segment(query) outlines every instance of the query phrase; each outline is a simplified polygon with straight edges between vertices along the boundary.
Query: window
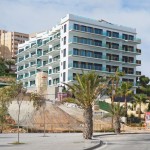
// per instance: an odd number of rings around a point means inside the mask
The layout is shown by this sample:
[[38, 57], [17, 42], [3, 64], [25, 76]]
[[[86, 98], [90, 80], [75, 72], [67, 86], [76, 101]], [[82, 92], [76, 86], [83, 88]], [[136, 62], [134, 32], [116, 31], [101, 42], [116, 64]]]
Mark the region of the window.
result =
[[119, 49], [119, 44], [115, 43], [112, 43], [112, 48], [117, 49]]
[[64, 71], [63, 76], [63, 81], [65, 81], [66, 77], [66, 73]]
[[64, 42], [63, 40], [65, 46], [66, 42], [66, 35], [64, 38]]
[[32, 63], [31, 61], [31, 66], [35, 64], [35, 61], [33, 61]]
[[94, 68], [91, 66], [93, 66], [92, 63], [88, 63], [88, 64], [87, 68], [90, 69]]
[[63, 69], [66, 69], [66, 61], [63, 61]]
[[85, 50], [81, 50], [81, 56], [86, 56], [86, 51]]
[[86, 68], [86, 63], [85, 62], [81, 62], [81, 68]]
[[49, 85], [51, 85], [51, 80], [49, 80]]
[[102, 29], [94, 28], [94, 33], [97, 34], [102, 34]]
[[86, 54], [87, 57], [92, 57], [92, 51], [87, 51]]
[[130, 35], [129, 36], [129, 40], [134, 40], [134, 36]]
[[100, 52], [94, 52], [94, 58], [102, 58], [102, 53]]
[[113, 32], [112, 34], [112, 38], [113, 37], [119, 38], [119, 33], [117, 32]]
[[73, 55], [79, 55], [79, 50], [74, 48], [73, 51]]
[[79, 30], [79, 25], [78, 24], [74, 24], [74, 28], [75, 30]]
[[49, 74], [53, 73], [52, 72], [52, 69], [49, 69]]
[[93, 33], [91, 32], [93, 32], [93, 28], [91, 27], [87, 27], [87, 32]]
[[74, 68], [78, 68], [78, 66], [79, 66], [77, 61], [73, 61], [73, 66]]
[[94, 69], [97, 70], [101, 70], [102, 69], [102, 65], [100, 64], [94, 64]]
[[102, 46], [102, 41], [96, 40], [94, 40], [94, 45], [97, 46]]
[[30, 86], [35, 85], [35, 80], [31, 81], [30, 82]]
[[63, 57], [66, 57], [66, 49], [64, 49], [63, 52]]
[[128, 40], [128, 35], [126, 34], [122, 34], [122, 38], [126, 40]]
[[66, 23], [64, 26], [64, 34], [66, 31]]
[[81, 31], [87, 32], [86, 31], [86, 26], [81, 25], [83, 26], [81, 26]]
[[107, 36], [111, 37], [111, 31], [107, 31], [106, 34]]

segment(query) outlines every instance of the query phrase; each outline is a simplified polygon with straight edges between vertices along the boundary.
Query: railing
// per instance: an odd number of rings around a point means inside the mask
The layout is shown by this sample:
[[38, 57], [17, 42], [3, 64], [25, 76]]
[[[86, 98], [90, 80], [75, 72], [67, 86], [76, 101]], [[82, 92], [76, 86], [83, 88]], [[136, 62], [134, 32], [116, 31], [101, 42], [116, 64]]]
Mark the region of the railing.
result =
[[[121, 47], [122, 46], [117, 47], [109, 46], [105, 43], [102, 43], [102, 46], [99, 46], [98, 47], [106, 48], [107, 49], [111, 49], [118, 50], [124, 52], [136, 53], [137, 52], [136, 49], [130, 50], [126, 50]], [[69, 41], [69, 43], [76, 43], [88, 45], [92, 46], [96, 46], [98, 45], [91, 44], [93, 43], [87, 43], [89, 44], [85, 43], [79, 43], [77, 39], [75, 38], [70, 38]], [[71, 53], [71, 52], [70, 51], [70, 53]]]
[[141, 49], [136, 49], [136, 52], [140, 54], [141, 54]]
[[118, 37], [114, 36], [110, 35], [112, 36], [107, 35], [107, 33], [103, 31], [101, 33], [97, 33], [93, 32], [83, 31], [80, 29], [78, 29], [78, 30], [74, 28], [74, 25], [70, 25], [72, 26], [69, 26], [69, 30], [73, 30], [85, 33], [89, 33], [92, 34], [105, 36], [109, 38], [113, 38], [125, 40], [129, 41], [133, 41], [139, 43], [141, 43], [141, 39], [139, 38], [135, 38], [135, 37], [132, 39], [127, 39], [129, 38], [125, 39], [124, 39], [123, 35], [119, 35]]
[[141, 60], [136, 60], [136, 64], [139, 65], [141, 65]]
[[141, 71], [136, 71], [136, 75], [141, 75]]

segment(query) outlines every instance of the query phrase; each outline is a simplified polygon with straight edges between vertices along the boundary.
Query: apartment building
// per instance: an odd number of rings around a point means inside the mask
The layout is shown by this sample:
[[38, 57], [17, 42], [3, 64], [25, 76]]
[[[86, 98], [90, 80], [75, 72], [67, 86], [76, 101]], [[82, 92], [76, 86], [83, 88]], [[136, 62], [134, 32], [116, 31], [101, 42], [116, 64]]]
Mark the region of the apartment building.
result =
[[24, 33], [14, 32], [9, 32], [4, 30], [0, 30], [0, 57], [2, 57], [6, 59], [8, 59], [15, 58], [17, 53], [18, 48], [18, 44], [24, 43], [25, 41], [29, 39], [29, 35]]
[[141, 74], [139, 70], [138, 72], [136, 67], [141, 65], [141, 61], [136, 59], [137, 55], [141, 55], [141, 50], [137, 48], [141, 41], [136, 35], [136, 29], [126, 27], [112, 24], [103, 20], [99, 21], [69, 14], [60, 20], [60, 24], [48, 31], [36, 34], [36, 36], [30, 39], [23, 44], [19, 44], [19, 48], [17, 56], [17, 79], [22, 81], [24, 85], [29, 89], [36, 89], [37, 84], [36, 77], [38, 72], [42, 72], [47, 73], [47, 81], [48, 87], [63, 85], [64, 82], [69, 83], [73, 82], [76, 74], [77, 73], [81, 74], [83, 69], [86, 73], [90, 70], [95, 70], [100, 76], [113, 74], [117, 70], [125, 72], [125, 76], [120, 79], [123, 81], [129, 81], [133, 83], [136, 88], [136, 78]]

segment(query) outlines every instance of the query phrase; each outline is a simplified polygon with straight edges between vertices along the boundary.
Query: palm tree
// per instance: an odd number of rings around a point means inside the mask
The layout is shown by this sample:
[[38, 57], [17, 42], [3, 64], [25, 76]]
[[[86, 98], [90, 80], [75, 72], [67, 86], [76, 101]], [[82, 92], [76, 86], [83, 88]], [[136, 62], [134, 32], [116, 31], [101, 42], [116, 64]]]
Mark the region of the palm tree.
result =
[[120, 131], [121, 127], [121, 118], [120, 117], [124, 115], [125, 111], [125, 109], [122, 105], [121, 107], [119, 102], [117, 103], [113, 103], [113, 105], [111, 107], [110, 112], [114, 119], [114, 129], [116, 134], [120, 134], [121, 130]]
[[141, 121], [141, 107], [142, 103], [145, 104], [146, 102], [147, 99], [148, 101], [148, 97], [144, 94], [135, 94], [134, 97], [134, 101], [133, 102], [136, 106], [139, 105], [138, 116]]
[[[111, 85], [111, 86], [108, 87], [107, 93], [111, 99], [111, 105], [113, 105], [114, 101], [117, 91], [119, 85], [120, 77], [124, 76], [126, 74], [123, 72], [119, 72], [118, 68], [113, 76], [112, 74], [109, 78], [111, 80], [109, 81]], [[113, 115], [112, 118], [112, 124], [111, 122], [112, 125], [112, 129], [113, 127]]]
[[94, 102], [97, 98], [102, 92], [106, 87], [106, 83], [101, 81], [101, 78], [94, 72], [89, 72], [86, 74], [85, 75], [84, 71], [82, 75], [76, 74], [76, 83], [75, 81], [72, 85], [70, 84], [63, 83], [71, 90], [71, 92], [74, 96], [74, 98], [68, 98], [68, 100], [72, 100], [73, 101], [77, 104], [81, 106], [84, 110], [83, 117], [84, 115], [84, 122], [83, 137], [86, 139], [91, 139], [93, 134], [93, 113], [92, 106]]
[[122, 82], [121, 86], [117, 89], [117, 95], [121, 95], [124, 99], [125, 109], [126, 110], [125, 117], [127, 117], [127, 96], [134, 94], [133, 93], [132, 89], [131, 91], [132, 85], [132, 83], [128, 82]]

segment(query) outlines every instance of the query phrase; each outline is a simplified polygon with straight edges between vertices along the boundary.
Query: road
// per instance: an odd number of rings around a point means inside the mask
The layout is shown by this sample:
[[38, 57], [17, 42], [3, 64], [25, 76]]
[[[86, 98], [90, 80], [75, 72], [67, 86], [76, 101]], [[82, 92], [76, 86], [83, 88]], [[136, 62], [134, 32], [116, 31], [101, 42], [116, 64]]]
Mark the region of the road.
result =
[[99, 137], [103, 142], [104, 140], [104, 145], [96, 150], [104, 150], [102, 149], [107, 150], [150, 150], [150, 133], [148, 134], [149, 133], [142, 134], [142, 133], [140, 134], [129, 134], [113, 135], [107, 135], [99, 136]]

